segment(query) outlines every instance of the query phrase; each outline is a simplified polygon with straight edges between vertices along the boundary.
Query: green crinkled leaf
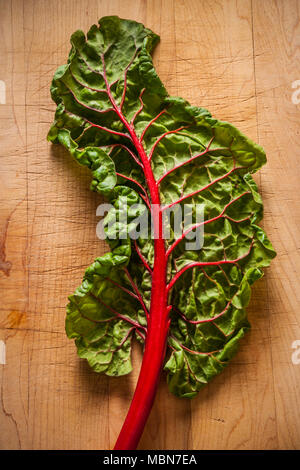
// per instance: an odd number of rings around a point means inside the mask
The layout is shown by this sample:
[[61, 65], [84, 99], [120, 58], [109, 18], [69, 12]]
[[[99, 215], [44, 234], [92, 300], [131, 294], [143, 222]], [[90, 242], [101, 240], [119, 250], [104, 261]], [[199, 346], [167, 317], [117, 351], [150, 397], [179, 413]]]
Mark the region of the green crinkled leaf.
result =
[[[98, 372], [104, 372], [108, 375], [123, 375], [129, 373], [132, 369], [130, 357], [132, 334], [136, 331], [137, 319], [137, 301], [118, 286], [126, 284], [126, 274], [122, 265], [116, 264], [113, 256], [97, 259], [87, 272], [82, 285], [69, 298], [70, 302], [67, 308], [66, 331], [68, 336], [75, 339], [79, 356], [88, 360], [91, 367]], [[115, 312], [125, 309], [126, 314], [120, 315]]]
[[[114, 17], [103, 17], [86, 35], [79, 30], [71, 36], [71, 49], [67, 64], [58, 68], [51, 86], [52, 99], [58, 104], [55, 119], [48, 135], [50, 141], [64, 146], [79, 163], [91, 169], [93, 180], [90, 188], [103, 194], [113, 206], [103, 221], [111, 252], [99, 257], [86, 271], [82, 285], [71, 295], [67, 311], [66, 330], [69, 337], [75, 339], [79, 356], [87, 359], [94, 370], [111, 375], [122, 375], [131, 371], [130, 355], [132, 338], [136, 336], [142, 343], [147, 335], [147, 314], [151, 300], [151, 270], [156, 262], [153, 243], [150, 232], [133, 241], [130, 234], [137, 228], [136, 217], [142, 214], [149, 218], [149, 178], [145, 174], [133, 133], [151, 161], [151, 168], [159, 189], [160, 203], [170, 208], [188, 203], [193, 209], [198, 204], [204, 207], [204, 237], [202, 250], [185, 248], [186, 238], [178, 239], [171, 221], [170, 237], [166, 242], [166, 249], [170, 250], [167, 279], [172, 285], [169, 303], [172, 307], [167, 353], [164, 367], [168, 374], [169, 387], [176, 395], [190, 398], [226, 366], [237, 350], [239, 342], [249, 328], [246, 311], [251, 295], [251, 285], [263, 275], [262, 268], [268, 266], [275, 252], [264, 231], [258, 225], [263, 215], [262, 201], [252, 176], [266, 161], [264, 151], [229, 123], [216, 120], [206, 109], [192, 106], [182, 98], [169, 96], [153, 66], [151, 54], [160, 37], [139, 23]], [[117, 221], [124, 215], [128, 215], [128, 225]], [[193, 211], [193, 225], [197, 220]]]

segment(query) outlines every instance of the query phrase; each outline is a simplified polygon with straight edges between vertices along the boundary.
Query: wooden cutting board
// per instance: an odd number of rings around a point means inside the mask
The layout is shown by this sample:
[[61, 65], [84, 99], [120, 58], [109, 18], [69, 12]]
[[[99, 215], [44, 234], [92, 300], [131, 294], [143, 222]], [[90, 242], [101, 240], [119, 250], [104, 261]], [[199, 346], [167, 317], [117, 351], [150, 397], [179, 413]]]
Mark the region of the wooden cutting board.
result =
[[74, 344], [65, 337], [64, 326], [66, 298], [80, 283], [85, 268], [108, 248], [96, 236], [96, 208], [101, 200], [100, 196], [89, 191], [90, 174], [73, 161], [64, 150], [48, 144], [46, 137], [55, 109], [49, 94], [50, 81], [57, 66], [66, 62], [71, 32], [77, 29], [86, 30], [102, 16], [114, 14], [142, 22], [161, 36], [161, 42], [154, 54], [155, 65], [170, 94], [182, 96], [194, 104], [208, 108], [217, 118], [230, 121], [265, 148], [269, 161], [256, 177], [265, 205], [264, 226], [278, 253], [263, 279], [256, 284], [249, 309], [252, 330], [242, 342], [241, 348], [231, 365], [192, 401], [176, 398], [169, 393], [163, 376], [153, 410], [140, 444], [140, 449], [300, 449], [300, 351], [300, 327], [299, 250], [300, 230], [299, 168], [300, 158], [299, 131], [300, 91], [300, 2], [296, 0], [69, 0], [0, 0], [1, 15], [0, 66], [1, 169], [0, 260], [1, 309], [0, 316], [0, 449], [111, 449], [128, 408], [139, 370], [140, 358], [139, 346], [134, 349], [135, 370], [128, 377], [113, 379], [93, 373], [86, 363], [78, 358]]

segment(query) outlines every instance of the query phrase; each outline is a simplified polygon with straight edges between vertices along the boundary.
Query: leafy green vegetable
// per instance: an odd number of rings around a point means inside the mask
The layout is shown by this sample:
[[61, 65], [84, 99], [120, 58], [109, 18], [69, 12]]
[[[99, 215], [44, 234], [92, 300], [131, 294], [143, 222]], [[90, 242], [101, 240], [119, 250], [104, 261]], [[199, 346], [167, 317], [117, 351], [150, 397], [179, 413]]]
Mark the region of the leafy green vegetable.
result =
[[[105, 219], [105, 230], [111, 252], [97, 258], [85, 273], [83, 283], [71, 297], [67, 309], [66, 330], [69, 337], [75, 339], [80, 357], [86, 358], [95, 371], [113, 375], [122, 375], [131, 372], [130, 350], [133, 337], [145, 344], [144, 359], [135, 395], [116, 447], [129, 449], [136, 446], [151, 408], [161, 367], [166, 370], [170, 391], [181, 397], [194, 397], [203, 386], [224, 368], [236, 352], [239, 341], [249, 328], [246, 312], [253, 282], [263, 276], [262, 268], [268, 266], [275, 253], [264, 231], [258, 226], [263, 214], [262, 202], [251, 174], [267, 162], [264, 151], [230, 124], [213, 118], [207, 110], [193, 106], [183, 99], [169, 96], [153, 66], [151, 54], [160, 37], [141, 24], [111, 16], [102, 18], [98, 26], [92, 26], [86, 37], [81, 30], [71, 36], [72, 45], [67, 64], [57, 69], [51, 87], [52, 98], [57, 104], [55, 119], [47, 137], [51, 142], [62, 144], [80, 164], [90, 168], [93, 177], [91, 189], [104, 195], [113, 206]], [[164, 214], [185, 204], [191, 207], [193, 217], [191, 226], [181, 226], [181, 234], [177, 236], [173, 219], [170, 223], [170, 238], [163, 239]], [[150, 216], [150, 208], [156, 239], [149, 233], [132, 240], [131, 231], [137, 228], [137, 215]], [[186, 249], [186, 240], [189, 233], [203, 227], [204, 231], [203, 249]], [[198, 223], [194, 209], [198, 205], [204, 208], [204, 220]], [[129, 218], [125, 224], [119, 223], [123, 214]]]

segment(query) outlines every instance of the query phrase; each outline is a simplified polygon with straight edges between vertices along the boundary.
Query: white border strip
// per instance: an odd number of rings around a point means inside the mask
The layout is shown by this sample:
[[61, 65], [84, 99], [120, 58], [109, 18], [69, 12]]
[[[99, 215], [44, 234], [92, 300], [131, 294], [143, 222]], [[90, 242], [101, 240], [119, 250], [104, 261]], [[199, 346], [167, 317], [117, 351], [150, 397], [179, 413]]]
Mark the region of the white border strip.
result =
[[0, 80], [0, 104], [6, 104], [6, 85], [4, 81], [2, 80]]
[[2, 340], [0, 340], [0, 364], [5, 365], [6, 363], [6, 346], [4, 341]]

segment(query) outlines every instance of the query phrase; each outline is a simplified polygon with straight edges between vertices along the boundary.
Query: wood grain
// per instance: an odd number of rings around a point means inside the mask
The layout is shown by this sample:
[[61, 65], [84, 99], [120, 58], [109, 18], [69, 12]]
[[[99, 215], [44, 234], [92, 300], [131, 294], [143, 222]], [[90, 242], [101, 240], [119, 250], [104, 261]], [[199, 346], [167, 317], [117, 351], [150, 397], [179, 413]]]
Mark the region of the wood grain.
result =
[[6, 343], [6, 365], [0, 365], [1, 400], [0, 405], [0, 449], [108, 449], [112, 447], [128, 408], [138, 374], [140, 362], [140, 347], [134, 348], [135, 371], [126, 378], [112, 379], [95, 374], [77, 357], [74, 344], [66, 338], [64, 330], [65, 307], [68, 296], [81, 281], [84, 270], [96, 256], [104, 253], [107, 247], [96, 238], [96, 208], [102, 198], [89, 191], [90, 174], [71, 160], [66, 152], [47, 143], [46, 136], [55, 108], [49, 96], [49, 85], [55, 69], [67, 59], [70, 33], [79, 28], [85, 31], [102, 16], [115, 14], [140, 21], [162, 36], [154, 56], [155, 65], [170, 94], [183, 96], [193, 104], [206, 107], [218, 118], [230, 121], [263, 146], [267, 152], [268, 163], [256, 177], [265, 205], [264, 225], [278, 253], [263, 279], [255, 286], [249, 310], [249, 317], [253, 327], [231, 365], [192, 401], [177, 399], [169, 393], [163, 376], [151, 415], [140, 444], [140, 449], [300, 449], [300, 366], [292, 363], [292, 342], [300, 338], [299, 313], [299, 241], [300, 237], [299, 162], [299, 106], [292, 101], [292, 83], [300, 78], [299, 48], [300, 44], [299, 0], [63, 0], [0, 0], [0, 79], [6, 83], [6, 104], [0, 104], [0, 180], [1, 209], [0, 220], [0, 339]]

